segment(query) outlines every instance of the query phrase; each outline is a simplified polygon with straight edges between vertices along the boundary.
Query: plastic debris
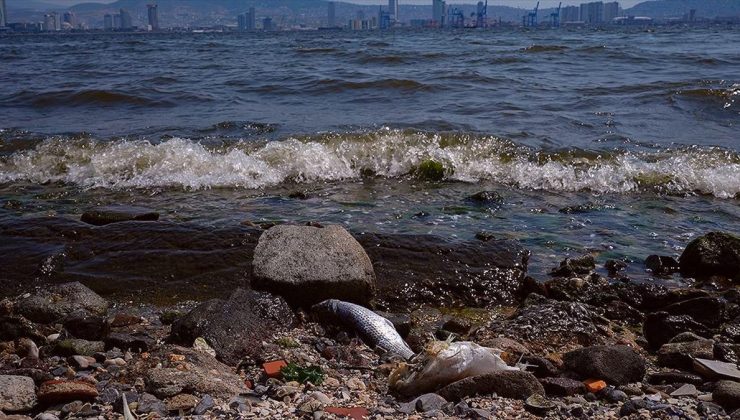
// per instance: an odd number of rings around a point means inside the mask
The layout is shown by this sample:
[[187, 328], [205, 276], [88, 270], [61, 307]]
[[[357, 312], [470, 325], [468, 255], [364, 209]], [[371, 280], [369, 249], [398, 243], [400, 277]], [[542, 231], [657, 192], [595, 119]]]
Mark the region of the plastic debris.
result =
[[518, 368], [509, 366], [502, 360], [494, 349], [484, 347], [472, 342], [433, 341], [424, 351], [412, 359], [410, 363], [401, 363], [391, 374], [389, 380], [390, 387], [401, 394], [410, 396], [431, 392], [459, 380], [469, 377], [483, 375], [505, 370], [519, 370]]
[[588, 379], [584, 381], [584, 385], [585, 385], [588, 392], [595, 393], [604, 389], [607, 385], [605, 381], [596, 379]]

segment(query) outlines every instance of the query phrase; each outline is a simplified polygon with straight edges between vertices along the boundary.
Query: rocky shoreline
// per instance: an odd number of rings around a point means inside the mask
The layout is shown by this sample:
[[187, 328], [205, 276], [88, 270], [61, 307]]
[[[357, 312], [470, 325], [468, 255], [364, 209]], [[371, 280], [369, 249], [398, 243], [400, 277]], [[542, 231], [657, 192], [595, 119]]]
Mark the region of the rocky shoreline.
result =
[[[0, 302], [0, 418], [49, 420], [71, 418], [466, 418], [740, 418], [740, 239], [730, 234], [712, 232], [689, 243], [679, 261], [665, 256], [648, 256], [646, 266], [656, 274], [682, 273], [692, 287], [672, 288], [627, 278], [621, 261], [608, 261], [601, 276], [591, 255], [567, 259], [554, 268], [550, 280], [527, 277], [528, 252], [515, 242], [484, 239], [459, 245], [417, 236], [389, 237], [377, 234], [351, 235], [342, 228], [318, 225], [250, 228], [227, 240], [236, 243], [223, 262], [242, 274], [242, 286], [205, 302], [174, 298], [140, 303], [106, 298], [106, 282], [83, 275], [77, 283], [69, 266], [82, 268], [88, 236], [109, 238], [100, 247], [111, 253], [123, 225], [137, 224], [142, 239], [164, 223], [115, 215], [113, 223], [98, 223], [104, 213], [96, 213], [98, 228], [51, 221], [32, 231], [5, 227], [4, 233], [27, 238], [56, 235], [74, 257], [65, 271], [41, 287], [15, 284], [14, 293]], [[491, 349], [510, 369], [438, 380], [421, 392], [401, 392], [392, 378], [418, 368], [451, 343]], [[311, 306], [329, 298], [357, 302], [387, 319], [417, 356], [408, 361], [363, 342], [354, 328], [323, 320]], [[120, 255], [133, 271], [141, 270], [155, 255], [133, 264], [135, 255]], [[203, 266], [203, 282], [212, 277], [217, 286], [222, 271]], [[152, 236], [148, 253], [167, 242]], [[157, 265], [172, 264], [171, 272], [179, 270], [175, 261], [158, 261]]]

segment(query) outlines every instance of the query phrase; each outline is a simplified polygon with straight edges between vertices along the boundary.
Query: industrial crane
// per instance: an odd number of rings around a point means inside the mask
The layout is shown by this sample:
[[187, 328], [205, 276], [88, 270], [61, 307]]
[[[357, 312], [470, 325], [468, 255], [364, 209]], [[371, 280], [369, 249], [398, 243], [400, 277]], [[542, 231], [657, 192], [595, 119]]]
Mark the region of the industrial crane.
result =
[[557, 12], [551, 13], [551, 21], [552, 27], [556, 28], [560, 27], [560, 14], [562, 3], [561, 1], [556, 11]]
[[528, 13], [528, 15], [524, 16], [523, 19], [523, 26], [536, 27], [537, 25], [537, 15], [540, 2], [538, 1], [533, 11]]

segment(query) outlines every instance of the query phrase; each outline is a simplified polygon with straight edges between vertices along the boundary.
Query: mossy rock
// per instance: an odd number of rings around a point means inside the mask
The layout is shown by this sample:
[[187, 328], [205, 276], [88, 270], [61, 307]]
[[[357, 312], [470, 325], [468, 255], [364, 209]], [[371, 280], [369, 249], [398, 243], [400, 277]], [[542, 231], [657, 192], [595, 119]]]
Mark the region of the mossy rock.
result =
[[446, 169], [442, 163], [432, 160], [425, 160], [419, 164], [419, 165], [414, 171], [414, 175], [420, 179], [428, 181], [441, 181], [447, 176], [452, 175], [453, 171]]

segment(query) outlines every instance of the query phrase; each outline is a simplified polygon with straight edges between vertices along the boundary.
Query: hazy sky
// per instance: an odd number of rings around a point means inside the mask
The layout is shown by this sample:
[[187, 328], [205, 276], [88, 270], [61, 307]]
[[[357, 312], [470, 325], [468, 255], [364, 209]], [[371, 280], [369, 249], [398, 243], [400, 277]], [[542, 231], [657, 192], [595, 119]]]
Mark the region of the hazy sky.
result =
[[[533, 8], [538, 0], [489, 0], [489, 6], [496, 5], [502, 5], [526, 8]], [[67, 6], [85, 2], [111, 3], [115, 0], [41, 0], [48, 3], [63, 5]], [[368, 4], [373, 5], [386, 4], [388, 1], [376, 0], [339, 0], [360, 4]], [[431, 4], [432, 0], [399, 0], [400, 4]], [[560, 0], [540, 0], [540, 7], [556, 7]], [[620, 0], [621, 7], [630, 7], [645, 0]], [[563, 5], [575, 5], [593, 0], [563, 0]], [[477, 3], [477, 0], [447, 0], [447, 4], [466, 3]]]

